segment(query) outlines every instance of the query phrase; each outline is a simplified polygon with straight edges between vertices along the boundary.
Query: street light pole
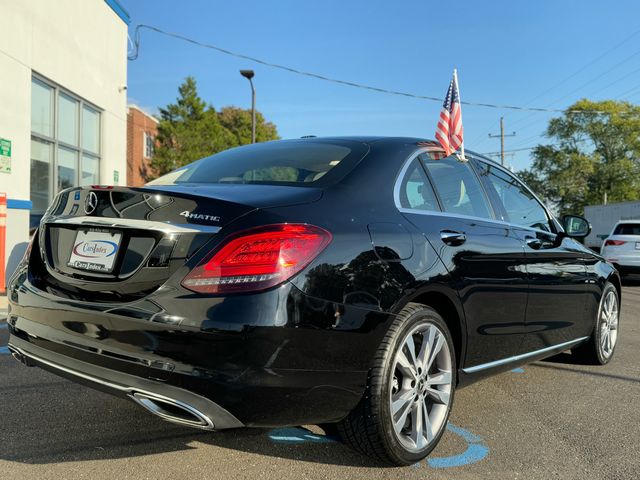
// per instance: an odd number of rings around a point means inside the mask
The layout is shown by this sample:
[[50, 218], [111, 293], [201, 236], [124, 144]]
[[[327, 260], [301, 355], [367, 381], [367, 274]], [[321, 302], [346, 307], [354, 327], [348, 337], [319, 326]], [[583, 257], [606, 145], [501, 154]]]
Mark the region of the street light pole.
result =
[[254, 76], [254, 70], [239, 70], [242, 76], [248, 79], [251, 87], [252, 95], [252, 108], [251, 106], [252, 114], [252, 143], [256, 143], [256, 122], [255, 99], [255, 89], [252, 80]]

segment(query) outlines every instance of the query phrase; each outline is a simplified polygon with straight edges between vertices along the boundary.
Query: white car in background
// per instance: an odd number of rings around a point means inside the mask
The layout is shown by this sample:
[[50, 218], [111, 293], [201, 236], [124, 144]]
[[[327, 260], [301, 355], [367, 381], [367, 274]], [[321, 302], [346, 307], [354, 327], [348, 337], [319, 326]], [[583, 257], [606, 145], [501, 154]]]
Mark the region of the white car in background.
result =
[[615, 225], [611, 234], [604, 241], [601, 251], [601, 255], [608, 261], [614, 264], [621, 275], [632, 274], [640, 274], [640, 220], [625, 220], [619, 222]]

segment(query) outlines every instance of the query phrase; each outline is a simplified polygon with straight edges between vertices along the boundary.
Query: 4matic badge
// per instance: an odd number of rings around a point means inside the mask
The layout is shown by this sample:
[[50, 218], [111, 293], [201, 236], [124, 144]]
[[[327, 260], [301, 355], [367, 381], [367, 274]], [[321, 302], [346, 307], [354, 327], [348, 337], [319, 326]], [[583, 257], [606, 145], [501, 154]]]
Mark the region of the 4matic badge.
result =
[[188, 211], [184, 211], [180, 213], [180, 215], [192, 220], [201, 220], [213, 222], [220, 222], [220, 216], [217, 216], [205, 214], [193, 213]]

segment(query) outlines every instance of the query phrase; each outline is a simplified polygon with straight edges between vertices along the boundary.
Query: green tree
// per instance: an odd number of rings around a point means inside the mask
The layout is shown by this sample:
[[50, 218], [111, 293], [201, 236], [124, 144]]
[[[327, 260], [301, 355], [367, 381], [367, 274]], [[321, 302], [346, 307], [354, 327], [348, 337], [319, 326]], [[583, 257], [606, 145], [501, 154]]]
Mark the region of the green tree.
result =
[[518, 173], [531, 187], [549, 202], [555, 205], [560, 214], [571, 213], [583, 213], [585, 205], [604, 203], [605, 196], [608, 202], [614, 202], [640, 199], [640, 108], [627, 102], [606, 101], [594, 102], [584, 98], [568, 108], [571, 112], [550, 121], [545, 135], [554, 143], [536, 146], [533, 152], [533, 163], [531, 169]]
[[[222, 108], [218, 113], [218, 117], [221, 124], [236, 137], [237, 144], [242, 145], [251, 143], [252, 122], [251, 115], [251, 110], [243, 109], [233, 106], [228, 106]], [[256, 142], [263, 142], [278, 139], [277, 128], [273, 123], [267, 122], [262, 114], [256, 111]]]
[[[251, 142], [251, 112], [233, 107], [225, 107], [218, 113], [213, 106], [209, 105], [199, 96], [195, 79], [188, 76], [178, 89], [179, 95], [175, 102], [160, 109], [160, 120], [158, 126], [157, 143], [151, 165], [155, 175], [161, 175], [199, 159], [239, 145]], [[275, 125], [265, 121], [263, 115], [257, 112], [257, 141], [264, 141], [278, 138]], [[249, 132], [247, 137], [246, 132], [246, 117], [248, 116]]]

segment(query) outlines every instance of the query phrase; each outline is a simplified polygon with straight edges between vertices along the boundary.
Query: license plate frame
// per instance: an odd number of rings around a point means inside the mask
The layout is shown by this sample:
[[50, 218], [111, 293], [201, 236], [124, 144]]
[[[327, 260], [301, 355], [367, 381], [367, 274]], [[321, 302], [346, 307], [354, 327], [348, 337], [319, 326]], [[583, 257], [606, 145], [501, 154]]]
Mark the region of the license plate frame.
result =
[[67, 264], [67, 266], [83, 271], [97, 273], [111, 273], [115, 267], [115, 263], [122, 239], [122, 232], [99, 229], [82, 229], [77, 231]]

